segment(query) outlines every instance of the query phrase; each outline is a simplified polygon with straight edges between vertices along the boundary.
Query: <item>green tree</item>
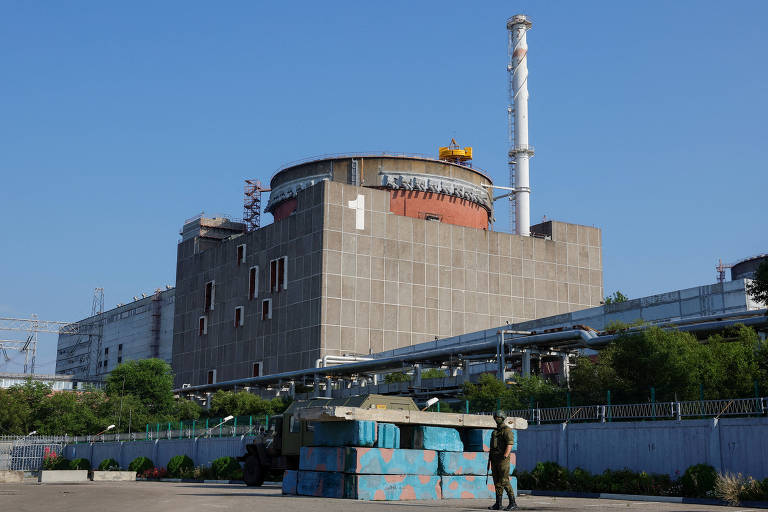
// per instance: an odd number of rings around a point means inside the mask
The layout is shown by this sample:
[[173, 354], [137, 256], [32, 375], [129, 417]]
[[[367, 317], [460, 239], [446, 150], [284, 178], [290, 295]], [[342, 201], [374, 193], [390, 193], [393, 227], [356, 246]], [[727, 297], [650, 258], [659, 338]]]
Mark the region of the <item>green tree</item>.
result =
[[756, 271], [755, 277], [751, 283], [747, 285], [747, 291], [755, 300], [764, 304], [764, 305], [768, 305], [768, 259], [766, 259], [761, 262]]
[[422, 372], [421, 377], [423, 379], [441, 378], [445, 378], [447, 375], [445, 371], [441, 369], [437, 368], [430, 368]]
[[132, 360], [118, 365], [110, 374], [106, 382], [106, 392], [111, 398], [127, 395], [132, 395], [138, 398], [144, 405], [149, 413], [155, 415], [163, 415], [171, 412], [174, 404], [173, 391], [173, 377], [170, 365], [161, 359], [144, 359], [142, 360]]
[[583, 405], [604, 403], [606, 396], [606, 390], [616, 390], [620, 388], [619, 380], [610, 362], [606, 357], [598, 356], [593, 359], [586, 356], [581, 356], [576, 359], [575, 366], [571, 369], [570, 378], [570, 383], [573, 396], [573, 403]]
[[265, 400], [259, 396], [246, 391], [237, 392], [218, 390], [212, 397], [211, 402], [210, 415], [216, 417], [231, 415], [237, 416], [252, 415], [278, 414], [284, 411], [288, 404], [279, 397], [269, 400]]
[[17, 387], [13, 387], [8, 389], [0, 389], [0, 434], [5, 435], [25, 435], [32, 430], [33, 413], [32, 409], [25, 399], [21, 390]]
[[531, 400], [539, 407], [553, 407], [565, 405], [566, 399], [566, 390], [547, 380], [538, 376], [521, 377], [514, 383], [508, 386], [491, 374], [482, 374], [477, 383], [465, 383], [462, 399], [469, 401], [471, 412], [488, 412], [500, 407], [505, 410], [523, 409], [528, 408]]
[[78, 393], [65, 391], [53, 393], [43, 398], [40, 402], [35, 412], [36, 418], [34, 422], [35, 430], [44, 435], [83, 435], [94, 434], [106, 428], [106, 423], [101, 414], [101, 409], [106, 397], [100, 392], [94, 392]]
[[385, 375], [384, 379], [385, 383], [390, 383], [409, 382], [412, 376], [407, 373], [403, 372], [393, 372]]
[[610, 304], [627, 302], [630, 299], [618, 290], [611, 295], [604, 297], [604, 304]]

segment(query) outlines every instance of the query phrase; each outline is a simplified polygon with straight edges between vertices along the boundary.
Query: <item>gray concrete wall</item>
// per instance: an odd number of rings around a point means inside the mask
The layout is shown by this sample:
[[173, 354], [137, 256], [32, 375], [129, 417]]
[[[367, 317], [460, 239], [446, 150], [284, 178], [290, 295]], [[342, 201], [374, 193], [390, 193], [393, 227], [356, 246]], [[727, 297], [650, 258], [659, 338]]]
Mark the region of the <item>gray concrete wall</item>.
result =
[[[207, 372], [216, 369], [216, 382], [252, 376], [253, 363], [262, 361], [264, 374], [314, 367], [316, 359], [324, 355], [368, 354], [408, 347], [417, 343], [492, 328], [499, 325], [577, 310], [598, 304], [603, 297], [600, 229], [554, 222], [546, 223], [550, 239], [525, 237], [401, 216], [389, 212], [389, 191], [325, 181], [298, 192], [296, 212], [282, 220], [249, 233], [233, 237], [206, 251], [196, 251], [193, 238], [178, 245], [173, 357], [176, 386], [205, 384]], [[269, 288], [269, 261], [287, 255], [288, 290], [276, 292]], [[248, 299], [248, 271], [254, 265], [260, 266], [258, 298]], [[213, 311], [204, 312], [205, 283], [215, 281], [215, 302]], [[261, 320], [261, 300], [273, 299], [273, 319]], [[234, 327], [234, 309], [239, 306], [245, 307], [245, 326]], [[208, 333], [201, 336], [197, 325], [202, 314], [208, 317]], [[246, 262], [238, 265], [236, 251], [240, 244], [246, 244]], [[359, 224], [357, 211], [348, 205], [360, 196], [364, 201]]]
[[720, 472], [740, 473], [762, 479], [768, 476], [768, 418], [732, 418], [734, 419], [638, 422], [589, 423], [577, 424], [533, 425], [519, 433], [518, 467], [529, 472], [538, 462], [553, 461], [572, 470], [578, 467], [597, 474], [607, 469], [627, 469], [680, 476], [689, 466], [701, 463], [709, 464]]
[[[176, 385], [206, 383], [207, 371], [216, 369], [216, 380], [221, 381], [252, 376], [254, 363], [261, 362], [263, 374], [310, 367], [320, 354], [320, 290], [323, 185], [319, 185], [298, 192], [298, 210], [286, 219], [254, 231], [227, 239], [216, 246], [201, 252], [195, 252], [195, 238], [182, 241], [178, 246], [176, 289], [176, 303], [173, 345], [173, 365]], [[270, 261], [287, 255], [288, 288], [277, 292], [270, 290]], [[213, 311], [204, 311], [205, 284], [215, 280], [215, 302]], [[249, 268], [258, 266], [258, 292], [255, 298], [249, 299]], [[272, 299], [272, 318], [266, 321], [261, 318], [262, 301], [266, 299]], [[244, 307], [244, 326], [234, 326], [235, 307]], [[200, 336], [198, 330], [199, 318], [205, 315], [208, 319], [207, 334]], [[238, 264], [236, 247], [246, 244], [246, 261]]]
[[[155, 294], [107, 311], [101, 314], [78, 321], [80, 334], [58, 336], [56, 374], [68, 374], [80, 379], [107, 374], [121, 362], [157, 357], [171, 363], [175, 298], [175, 288], [160, 291], [155, 301]], [[101, 348], [98, 354], [97, 337], [92, 334], [97, 332], [98, 321], [103, 321], [103, 330]], [[159, 332], [153, 332], [153, 313], [159, 313]], [[86, 367], [90, 351], [90, 374]]]
[[166, 467], [172, 457], [178, 455], [187, 455], [194, 461], [195, 465], [209, 466], [212, 461], [218, 458], [226, 456], [236, 457], [245, 454], [245, 445], [251, 442], [252, 437], [236, 437], [208, 438], [148, 441], [96, 443], [86, 444], [76, 444], [65, 446], [64, 456], [71, 460], [82, 457], [88, 459], [91, 463], [92, 468], [96, 468], [103, 460], [111, 458], [117, 460], [121, 468], [125, 469], [135, 459], [140, 456], [149, 457], [157, 467]]
[[[555, 222], [545, 223], [551, 239], [534, 238], [459, 226], [392, 214], [389, 210], [389, 192], [331, 182], [326, 184], [327, 200], [324, 204], [322, 326], [323, 353], [332, 355], [381, 353], [444, 337], [456, 336], [526, 320], [564, 313], [598, 305], [603, 297], [601, 249], [601, 232], [598, 228]], [[358, 225], [355, 210], [348, 205], [362, 195], [365, 204], [362, 227]]]

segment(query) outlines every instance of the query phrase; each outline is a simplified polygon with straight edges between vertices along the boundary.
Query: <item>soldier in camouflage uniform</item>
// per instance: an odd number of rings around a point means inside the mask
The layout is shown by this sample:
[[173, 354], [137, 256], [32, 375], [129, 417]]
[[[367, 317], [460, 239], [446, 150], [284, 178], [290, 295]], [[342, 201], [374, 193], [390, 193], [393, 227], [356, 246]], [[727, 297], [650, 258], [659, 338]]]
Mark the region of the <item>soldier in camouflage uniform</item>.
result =
[[512, 450], [514, 442], [514, 431], [504, 424], [505, 416], [502, 411], [495, 411], [493, 416], [498, 427], [492, 432], [489, 457], [496, 494], [496, 503], [492, 506], [487, 508], [491, 510], [500, 510], [505, 490], [509, 499], [509, 505], [503, 510], [514, 510], [518, 509], [515, 499], [513, 489], [510, 483], [510, 454]]

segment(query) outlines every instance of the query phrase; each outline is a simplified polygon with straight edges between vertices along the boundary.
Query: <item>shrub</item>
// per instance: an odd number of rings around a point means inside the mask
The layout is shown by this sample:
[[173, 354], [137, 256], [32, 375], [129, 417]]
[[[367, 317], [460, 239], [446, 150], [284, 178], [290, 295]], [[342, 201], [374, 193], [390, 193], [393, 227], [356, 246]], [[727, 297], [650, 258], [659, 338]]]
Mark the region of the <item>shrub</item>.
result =
[[217, 459], [216, 459], [211, 463], [211, 467], [218, 480], [242, 480], [242, 470], [240, 465], [234, 457], [222, 457]]
[[184, 476], [181, 478], [188, 478], [196, 480], [212, 480], [216, 479], [216, 475], [211, 467], [205, 466], [198, 466], [189, 471], [184, 473]]
[[139, 475], [143, 474], [145, 471], [150, 470], [154, 468], [154, 464], [150, 459], [146, 457], [140, 456], [135, 459], [129, 464], [128, 468], [130, 471], [134, 471]]
[[549, 490], [568, 489], [568, 470], [553, 462], [539, 462], [530, 474], [535, 485], [534, 489], [545, 490]]
[[717, 474], [715, 470], [712, 466], [704, 464], [700, 464], [688, 467], [681, 479], [682, 491], [684, 496], [689, 497], [704, 497], [711, 496], [714, 491], [715, 485], [717, 478]]
[[168, 475], [174, 478], [181, 478], [184, 473], [194, 469], [194, 463], [192, 459], [186, 455], [178, 455], [173, 457], [172, 457], [168, 463], [167, 468]]
[[144, 470], [141, 474], [142, 477], [148, 479], [159, 479], [167, 477], [168, 473], [166, 469], [162, 467], [155, 467]]
[[115, 459], [109, 458], [101, 461], [98, 467], [98, 471], [119, 471], [119, 463]]
[[71, 461], [69, 465], [69, 469], [76, 470], [86, 470], [90, 471], [91, 467], [90, 460], [83, 458], [78, 458]]
[[70, 461], [54, 452], [47, 450], [43, 458], [43, 470], [64, 470], [70, 468]]
[[718, 475], [715, 484], [715, 495], [719, 498], [733, 506], [738, 506], [741, 500], [740, 496], [746, 485], [747, 481], [740, 473], [735, 475], [731, 473], [725, 473], [727, 474]]

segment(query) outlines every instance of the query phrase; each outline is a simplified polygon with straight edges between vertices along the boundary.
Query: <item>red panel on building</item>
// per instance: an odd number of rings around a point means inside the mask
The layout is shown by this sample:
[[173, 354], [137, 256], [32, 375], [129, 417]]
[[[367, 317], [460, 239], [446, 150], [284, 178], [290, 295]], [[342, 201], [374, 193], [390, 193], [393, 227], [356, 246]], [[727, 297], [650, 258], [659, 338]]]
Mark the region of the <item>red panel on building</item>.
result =
[[445, 223], [483, 229], [488, 229], [488, 211], [474, 202], [438, 193], [418, 191], [390, 190], [390, 211], [396, 214], [416, 218], [435, 220]]

